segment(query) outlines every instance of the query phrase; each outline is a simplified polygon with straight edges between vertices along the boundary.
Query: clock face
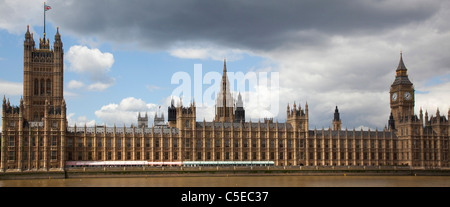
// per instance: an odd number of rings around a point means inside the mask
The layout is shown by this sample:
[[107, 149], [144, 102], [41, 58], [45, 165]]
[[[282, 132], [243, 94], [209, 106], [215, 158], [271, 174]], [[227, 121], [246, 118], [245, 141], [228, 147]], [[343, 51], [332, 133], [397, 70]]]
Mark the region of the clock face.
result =
[[393, 101], [396, 101], [398, 96], [397, 93], [393, 93], [392, 98]]
[[411, 94], [409, 92], [405, 92], [404, 95], [405, 100], [411, 100]]

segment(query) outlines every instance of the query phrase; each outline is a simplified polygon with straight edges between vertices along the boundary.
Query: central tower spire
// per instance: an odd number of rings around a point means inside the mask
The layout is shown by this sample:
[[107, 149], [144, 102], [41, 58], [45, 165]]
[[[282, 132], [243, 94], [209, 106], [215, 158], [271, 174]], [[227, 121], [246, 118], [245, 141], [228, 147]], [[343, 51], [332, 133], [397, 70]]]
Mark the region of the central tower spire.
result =
[[224, 63], [223, 74], [225, 75], [227, 71], [226, 66], [226, 58], [224, 58]]
[[221, 87], [216, 100], [216, 114], [215, 119], [216, 121], [233, 122], [234, 120], [234, 102], [233, 98], [231, 94], [229, 82], [227, 75], [226, 63], [226, 59], [224, 59], [223, 76], [222, 75]]

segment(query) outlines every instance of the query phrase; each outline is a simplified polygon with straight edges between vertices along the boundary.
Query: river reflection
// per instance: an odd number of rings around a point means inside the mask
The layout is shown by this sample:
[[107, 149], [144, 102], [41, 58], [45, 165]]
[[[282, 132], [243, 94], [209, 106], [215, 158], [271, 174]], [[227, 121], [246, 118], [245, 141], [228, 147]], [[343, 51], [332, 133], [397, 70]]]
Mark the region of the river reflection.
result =
[[234, 176], [230, 177], [159, 177], [137, 178], [82, 178], [60, 179], [44, 179], [22, 180], [0, 180], [0, 187], [450, 187], [450, 177], [446, 176], [350, 176], [251, 176]]

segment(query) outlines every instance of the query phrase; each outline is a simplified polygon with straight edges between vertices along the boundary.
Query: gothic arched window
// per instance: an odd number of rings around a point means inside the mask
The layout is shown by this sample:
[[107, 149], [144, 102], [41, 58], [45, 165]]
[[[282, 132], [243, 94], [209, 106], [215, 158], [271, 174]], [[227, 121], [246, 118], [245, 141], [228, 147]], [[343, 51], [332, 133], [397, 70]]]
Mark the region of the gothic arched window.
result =
[[46, 91], [47, 95], [51, 95], [51, 80], [49, 79], [47, 79], [47, 87]]
[[43, 95], [45, 91], [45, 83], [44, 79], [41, 79], [41, 81], [40, 88], [41, 86], [40, 90], [40, 94]]
[[39, 95], [39, 83], [38, 79], [35, 79], [34, 82], [34, 95]]

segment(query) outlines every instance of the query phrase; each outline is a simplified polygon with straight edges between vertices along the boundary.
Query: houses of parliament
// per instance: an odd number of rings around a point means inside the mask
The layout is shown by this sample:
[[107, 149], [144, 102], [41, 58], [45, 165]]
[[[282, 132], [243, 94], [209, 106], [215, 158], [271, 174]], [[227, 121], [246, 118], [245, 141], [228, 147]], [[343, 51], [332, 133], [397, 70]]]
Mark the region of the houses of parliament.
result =
[[56, 32], [52, 47], [44, 32], [37, 49], [32, 35], [27, 28], [24, 43], [23, 97], [17, 105], [12, 105], [7, 97], [3, 97], [2, 110], [1, 153], [0, 172], [35, 171], [64, 171], [68, 162], [79, 161], [126, 161], [173, 162], [196, 161], [273, 161], [275, 166], [409, 166], [416, 169], [439, 168], [449, 168], [450, 109], [447, 117], [438, 110], [433, 114], [414, 113], [415, 101], [415, 92], [413, 84], [408, 77], [407, 69], [401, 56], [395, 74], [394, 80], [390, 87], [390, 105], [391, 113], [386, 115], [388, 126], [381, 130], [352, 130], [342, 129], [338, 107], [335, 108], [334, 117], [329, 117], [333, 128], [317, 130], [309, 128], [309, 115], [308, 105], [286, 105], [287, 118], [284, 123], [267, 119], [256, 122], [246, 122], [244, 105], [240, 94], [235, 101], [230, 91], [226, 63], [224, 63], [221, 87], [216, 100], [215, 115], [213, 122], [197, 121], [195, 101], [184, 106], [181, 102], [175, 105], [173, 101], [167, 110], [167, 123], [163, 117], [155, 116], [155, 125], [149, 128], [147, 114], [138, 116], [138, 125], [129, 127], [121, 126], [115, 127], [99, 126], [89, 127], [68, 125], [63, 89], [64, 77], [63, 61], [64, 53], [59, 28]]

